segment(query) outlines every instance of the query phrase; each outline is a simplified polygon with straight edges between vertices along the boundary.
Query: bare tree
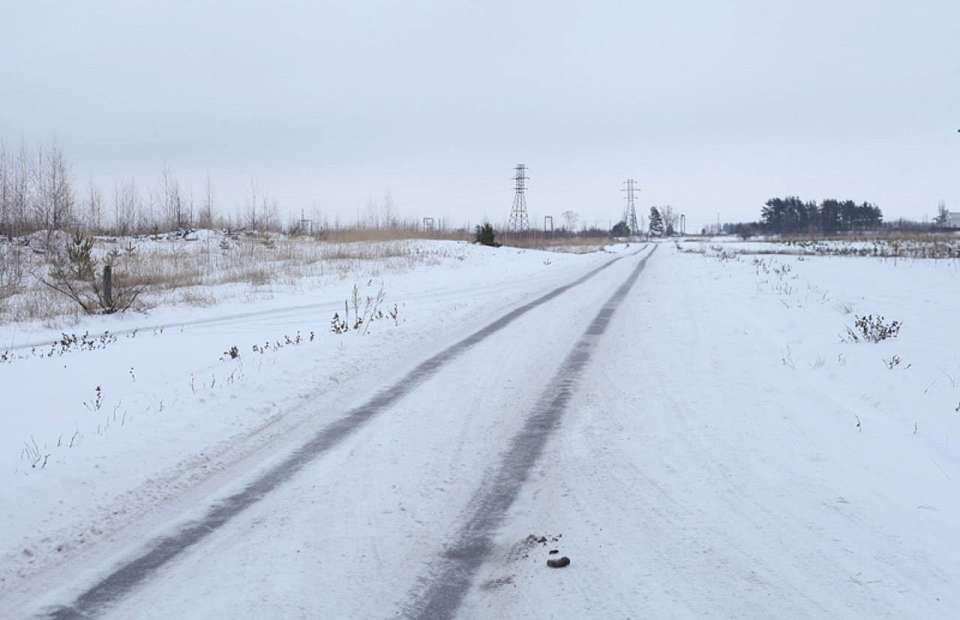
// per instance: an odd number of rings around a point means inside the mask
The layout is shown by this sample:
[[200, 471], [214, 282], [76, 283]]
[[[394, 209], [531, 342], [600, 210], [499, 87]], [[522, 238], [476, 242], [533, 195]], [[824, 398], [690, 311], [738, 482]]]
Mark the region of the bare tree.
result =
[[185, 219], [185, 224], [187, 228], [192, 228], [195, 224], [196, 220], [195, 211], [195, 202], [192, 189], [188, 188], [186, 195], [183, 198], [183, 215]]
[[257, 213], [258, 205], [258, 193], [256, 183], [252, 178], [250, 184], [250, 194], [248, 208], [247, 225], [252, 230], [256, 230], [258, 223]]
[[149, 231], [155, 234], [160, 232], [160, 224], [163, 211], [164, 196], [162, 185], [149, 189], [146, 193], [145, 199], [139, 206], [137, 226], [140, 231]]
[[140, 197], [135, 180], [131, 178], [124, 182], [118, 183], [114, 189], [114, 225], [118, 234], [125, 235], [132, 233], [136, 227], [140, 208]]
[[679, 216], [670, 205], [665, 205], [658, 208], [663, 222], [665, 233], [668, 236], [673, 235], [676, 229]]
[[[0, 234], [12, 241], [14, 233], [13, 222], [13, 168], [11, 159], [6, 150], [5, 144], [0, 140]], [[22, 280], [24, 269], [24, 264], [21, 245], [12, 243], [0, 244], [0, 306], [5, 297], [16, 290]]]
[[86, 201], [87, 225], [90, 230], [99, 232], [103, 230], [103, 213], [104, 205], [103, 194], [91, 178], [88, 185], [88, 192]]
[[938, 204], [938, 210], [937, 215], [934, 220], [934, 223], [938, 226], [942, 227], [946, 225], [949, 219], [949, 212], [944, 201], [940, 201]]
[[75, 198], [62, 149], [54, 143], [46, 154], [41, 149], [37, 154], [37, 165], [33, 172], [37, 192], [33, 207], [36, 226], [47, 231], [48, 244], [51, 232], [63, 230], [71, 225]]
[[397, 207], [391, 192], [389, 191], [385, 193], [381, 210], [381, 225], [386, 228], [392, 228], [396, 227], [398, 223], [397, 218]]
[[260, 214], [260, 230], [266, 231], [269, 230], [278, 230], [280, 226], [279, 204], [276, 199], [272, 199], [268, 202], [266, 195], [262, 200]]
[[198, 227], [208, 229], [213, 228], [213, 204], [214, 198], [212, 181], [208, 172], [205, 180], [203, 204], [199, 216]]
[[12, 239], [12, 231], [10, 219], [12, 211], [12, 171], [4, 142], [0, 139], [0, 234]]
[[179, 182], [172, 174], [168, 168], [163, 169], [161, 176], [160, 198], [159, 202], [166, 221], [166, 226], [172, 229], [180, 229], [187, 228], [190, 224], [187, 202], [184, 198]]
[[21, 146], [14, 168], [12, 185], [11, 218], [13, 235], [17, 236], [26, 232], [29, 228], [29, 211], [32, 200], [34, 176], [31, 171], [31, 164], [32, 158], [24, 142]]

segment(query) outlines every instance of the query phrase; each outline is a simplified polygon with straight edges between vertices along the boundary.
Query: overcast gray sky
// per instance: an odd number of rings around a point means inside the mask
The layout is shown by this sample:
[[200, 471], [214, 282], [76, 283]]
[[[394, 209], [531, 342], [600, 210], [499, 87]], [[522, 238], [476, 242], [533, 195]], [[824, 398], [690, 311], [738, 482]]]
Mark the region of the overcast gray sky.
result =
[[528, 201], [533, 218], [572, 209], [605, 226], [622, 212], [621, 182], [630, 175], [641, 182], [640, 206], [667, 203], [688, 214], [689, 229], [716, 220], [756, 219], [763, 202], [772, 195], [796, 194], [811, 199], [834, 197], [877, 202], [888, 218], [932, 216], [939, 199], [960, 210], [960, 3], [955, 0], [875, 0], [587, 2], [422, 1], [284, 2], [0, 0], [0, 135], [9, 143], [59, 140], [82, 183], [91, 175], [109, 191], [117, 177], [135, 176], [142, 185], [154, 183], [164, 165], [198, 193], [208, 170], [224, 211], [242, 203], [252, 180], [291, 213], [304, 208], [349, 217], [389, 191], [404, 216], [445, 216], [454, 221], [505, 220], [510, 210], [512, 166], [527, 162], [531, 177]]

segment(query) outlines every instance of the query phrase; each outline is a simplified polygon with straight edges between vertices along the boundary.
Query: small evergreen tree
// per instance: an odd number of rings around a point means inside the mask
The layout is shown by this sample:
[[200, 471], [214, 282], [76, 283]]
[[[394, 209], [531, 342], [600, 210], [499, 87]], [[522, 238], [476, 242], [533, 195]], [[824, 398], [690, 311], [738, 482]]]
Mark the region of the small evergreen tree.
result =
[[620, 221], [611, 228], [610, 235], [612, 237], [628, 237], [631, 235], [631, 231], [629, 227], [625, 221]]
[[485, 224], [476, 226], [475, 231], [475, 242], [479, 243], [486, 246], [497, 247], [501, 245], [495, 241], [495, 231], [490, 223], [483, 223]]
[[78, 279], [87, 279], [93, 277], [94, 273], [94, 263], [92, 255], [93, 243], [92, 237], [86, 237], [78, 229], [72, 238], [72, 242], [67, 247], [67, 256], [69, 261], [73, 268], [74, 276]]
[[663, 236], [664, 232], [664, 225], [662, 217], [659, 211], [656, 207], [651, 207], [650, 212], [649, 231], [652, 236]]

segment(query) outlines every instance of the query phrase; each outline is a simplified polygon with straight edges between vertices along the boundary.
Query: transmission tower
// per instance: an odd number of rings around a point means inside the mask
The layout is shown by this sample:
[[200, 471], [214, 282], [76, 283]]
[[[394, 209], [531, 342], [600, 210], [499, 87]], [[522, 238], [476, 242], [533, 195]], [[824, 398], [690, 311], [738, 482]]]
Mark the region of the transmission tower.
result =
[[635, 195], [640, 189], [637, 185], [637, 181], [631, 178], [624, 181], [624, 187], [621, 191], [625, 192], [627, 204], [625, 210], [623, 219], [630, 230], [631, 234], [636, 235], [642, 233], [638, 222], [635, 205]]
[[516, 164], [514, 177], [515, 185], [515, 195], [509, 221], [509, 227], [512, 232], [517, 232], [529, 230], [529, 219], [525, 195], [527, 179], [525, 164]]

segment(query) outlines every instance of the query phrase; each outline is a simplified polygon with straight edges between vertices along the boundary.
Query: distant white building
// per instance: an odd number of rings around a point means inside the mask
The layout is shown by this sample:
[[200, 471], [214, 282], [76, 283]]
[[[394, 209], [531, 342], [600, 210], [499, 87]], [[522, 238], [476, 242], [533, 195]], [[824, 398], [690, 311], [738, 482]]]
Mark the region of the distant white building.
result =
[[960, 229], [960, 212], [947, 212], [947, 217], [946, 226], [950, 228], [956, 228]]

